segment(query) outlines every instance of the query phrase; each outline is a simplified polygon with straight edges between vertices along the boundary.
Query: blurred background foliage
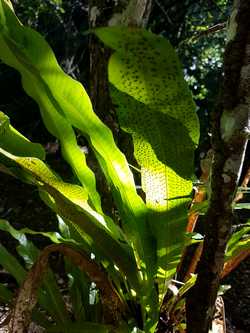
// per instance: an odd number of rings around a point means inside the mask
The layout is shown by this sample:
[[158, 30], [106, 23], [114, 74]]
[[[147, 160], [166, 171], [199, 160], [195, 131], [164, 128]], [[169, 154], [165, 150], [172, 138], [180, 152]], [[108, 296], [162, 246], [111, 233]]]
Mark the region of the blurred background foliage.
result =
[[223, 60], [224, 47], [226, 38], [226, 31], [225, 26], [231, 10], [232, 1], [223, 0], [193, 1], [195, 0], [167, 1], [155, 0], [154, 7], [151, 16], [150, 26], [153, 31], [164, 35], [176, 47], [183, 65], [185, 76], [192, 90], [194, 98], [196, 102], [201, 125], [201, 150], [207, 151], [209, 129], [209, 113], [213, 109], [218, 90]]

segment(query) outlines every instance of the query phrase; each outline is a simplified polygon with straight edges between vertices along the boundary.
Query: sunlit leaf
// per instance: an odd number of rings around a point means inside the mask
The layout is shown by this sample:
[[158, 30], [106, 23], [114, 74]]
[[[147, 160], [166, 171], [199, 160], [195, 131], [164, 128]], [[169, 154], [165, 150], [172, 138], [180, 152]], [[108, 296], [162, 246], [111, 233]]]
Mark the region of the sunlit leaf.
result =
[[170, 278], [175, 272], [184, 243], [184, 233], [187, 216], [187, 207], [192, 189], [192, 179], [194, 172], [194, 151], [199, 141], [199, 124], [191, 94], [185, 81], [177, 55], [168, 40], [141, 29], [120, 27], [98, 28], [94, 32], [105, 44], [115, 50], [109, 61], [109, 79], [111, 83], [111, 94], [118, 113], [119, 122], [122, 128], [132, 135], [136, 160], [141, 167], [142, 187], [146, 195], [147, 206], [152, 212], [148, 218], [157, 242], [158, 266], [166, 270], [166, 279]]
[[[244, 227], [240, 230], [234, 233], [233, 233], [228, 242], [226, 251], [225, 260], [226, 261], [227, 261], [231, 259], [242, 251], [249, 249], [250, 249], [250, 226], [248, 222], [245, 227]], [[245, 238], [243, 237], [246, 236]]]
[[14, 154], [21, 156], [33, 156], [41, 159], [45, 159], [45, 151], [41, 145], [31, 142], [19, 132], [11, 126], [9, 119], [7, 115], [0, 111], [0, 147]]
[[16, 156], [7, 152], [0, 148], [0, 154], [14, 162], [22, 169], [33, 177], [34, 184], [46, 190], [52, 197], [55, 201], [55, 209], [58, 214], [72, 222], [79, 232], [86, 232], [91, 238], [92, 246], [101, 249], [102, 253], [112, 259], [121, 269], [128, 278], [132, 278], [133, 283], [137, 284], [137, 272], [133, 255], [131, 249], [128, 245], [122, 232], [118, 226], [114, 224], [112, 220], [106, 220], [103, 216], [99, 214], [90, 207], [87, 201], [87, 194], [82, 187], [64, 182], [52, 172], [46, 164], [37, 158], [28, 158]]
[[65, 74], [59, 66], [51, 49], [42, 36], [33, 30], [22, 25], [6, 2], [1, 0], [0, 13], [0, 57], [2, 61], [20, 72], [23, 86], [28, 95], [35, 99], [39, 105], [43, 120], [48, 130], [60, 140], [63, 154], [72, 167], [79, 179], [86, 188], [89, 196], [90, 203], [101, 214], [101, 207], [98, 193], [95, 188], [95, 181], [92, 171], [87, 167], [84, 156], [79, 153], [72, 127], [78, 128], [86, 137], [93, 149], [110, 185], [118, 208], [122, 217], [123, 226], [136, 253], [137, 265], [141, 271], [145, 283], [148, 275], [146, 267], [150, 270], [155, 270], [152, 238], [146, 220], [147, 210], [141, 198], [137, 195], [133, 177], [125, 158], [115, 144], [112, 133], [100, 120], [93, 111], [90, 99], [81, 84]]

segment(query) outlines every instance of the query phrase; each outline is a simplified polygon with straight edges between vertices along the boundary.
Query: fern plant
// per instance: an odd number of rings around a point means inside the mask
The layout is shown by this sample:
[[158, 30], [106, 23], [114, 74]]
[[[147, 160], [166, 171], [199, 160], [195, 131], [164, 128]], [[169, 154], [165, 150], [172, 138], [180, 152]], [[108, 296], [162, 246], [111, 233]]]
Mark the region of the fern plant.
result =
[[[185, 232], [194, 175], [194, 154], [199, 138], [199, 124], [191, 94], [185, 81], [177, 55], [168, 40], [141, 29], [116, 27], [110, 28], [99, 28], [93, 31], [102, 41], [114, 51], [109, 62], [110, 91], [121, 128], [132, 136], [136, 161], [140, 167], [141, 185], [145, 195], [145, 200], [138, 194], [133, 175], [126, 158], [116, 144], [111, 131], [94, 113], [89, 97], [81, 84], [64, 73], [58, 64], [53, 52], [42, 36], [28, 27], [23, 26], [16, 16], [10, 2], [6, 0], [0, 0], [0, 59], [20, 73], [24, 91], [38, 103], [43, 121], [49, 132], [58, 139], [63, 157], [70, 166], [77, 180], [75, 184], [68, 183], [47, 165], [42, 145], [31, 142], [11, 126], [9, 118], [0, 112], [0, 170], [37, 187], [42, 200], [53, 209], [60, 218], [65, 233], [56, 237], [46, 234], [56, 243], [66, 244], [79, 253], [88, 261], [87, 267], [95, 267], [96, 272], [105, 271], [101, 283], [110, 285], [120, 302], [108, 306], [109, 314], [105, 314], [106, 302], [102, 302], [101, 311], [102, 317], [74, 316], [72, 323], [68, 316], [67, 323], [59, 328], [47, 323], [46, 330], [51, 331], [74, 332], [91, 332], [130, 332], [134, 331], [155, 332], [158, 321], [162, 300], [175, 274], [182, 252], [189, 241]], [[97, 192], [95, 175], [88, 165], [85, 155], [77, 144], [75, 128], [87, 139], [105, 177], [119, 214], [119, 223], [103, 212], [101, 194]], [[74, 282], [88, 290], [95, 279], [91, 270], [87, 277], [68, 264], [68, 272]], [[29, 323], [26, 319], [18, 323], [12, 318], [11, 325], [13, 333], [18, 325], [24, 329]], [[7, 228], [12, 235], [17, 235], [5, 221], [1, 221], [1, 229]], [[181, 290], [181, 296], [194, 283], [194, 277]], [[98, 285], [101, 300], [108, 300], [102, 287]], [[38, 297], [38, 303], [48, 311], [48, 304]], [[28, 290], [24, 281], [21, 289], [27, 297]], [[41, 317], [37, 308], [33, 313], [35, 319]], [[51, 311], [55, 322], [59, 320], [56, 312]], [[7, 300], [11, 296], [1, 285]], [[93, 322], [79, 325], [77, 320]], [[41, 253], [38, 263], [46, 259]], [[32, 272], [36, 271], [40, 267], [37, 263]], [[32, 273], [27, 280], [32, 283]], [[15, 309], [20, 305], [16, 302]]]

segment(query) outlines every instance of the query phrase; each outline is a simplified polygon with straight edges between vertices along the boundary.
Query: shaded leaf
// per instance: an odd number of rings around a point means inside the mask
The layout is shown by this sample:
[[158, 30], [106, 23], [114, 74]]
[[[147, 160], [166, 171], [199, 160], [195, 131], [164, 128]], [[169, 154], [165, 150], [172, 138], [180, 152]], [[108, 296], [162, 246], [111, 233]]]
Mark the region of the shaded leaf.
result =
[[[48, 271], [44, 278], [43, 287], [39, 292], [39, 302], [44, 309], [50, 313], [53, 318], [57, 321], [58, 325], [61, 325], [63, 331], [63, 324], [65, 324], [69, 321], [69, 317], [66, 311], [64, 302], [61, 295], [53, 274], [51, 270]], [[17, 249], [18, 254], [22, 257], [25, 262], [27, 267], [30, 268], [34, 263], [36, 261], [40, 251], [36, 248], [32, 242], [28, 240], [25, 234], [25, 231], [32, 234], [40, 234], [26, 228], [19, 230], [14, 229], [6, 220], [0, 220], [0, 230], [8, 232], [19, 242]], [[9, 273], [14, 274], [10, 270]], [[36, 312], [36, 316], [38, 316], [38, 312]]]
[[15, 278], [19, 285], [20, 284], [21, 284], [24, 279], [26, 275], [26, 271], [18, 261], [4, 246], [0, 244], [0, 263], [8, 273], [9, 273]]
[[10, 302], [12, 299], [13, 295], [12, 291], [9, 290], [6, 286], [1, 283], [0, 284], [0, 303], [5, 303], [5, 304]]

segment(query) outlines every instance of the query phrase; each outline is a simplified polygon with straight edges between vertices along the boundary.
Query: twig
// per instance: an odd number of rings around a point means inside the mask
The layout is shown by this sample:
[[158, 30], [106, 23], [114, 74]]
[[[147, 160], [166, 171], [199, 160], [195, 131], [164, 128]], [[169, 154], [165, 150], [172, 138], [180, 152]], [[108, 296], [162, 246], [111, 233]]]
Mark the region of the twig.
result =
[[158, 6], [165, 16], [170, 24], [173, 25], [173, 23], [164, 7], [163, 6], [159, 1], [160, 0], [155, 0], [156, 5]]
[[206, 37], [211, 34], [219, 32], [222, 30], [224, 30], [226, 27], [226, 22], [222, 22], [224, 23], [219, 23], [203, 31], [196, 33], [191, 37], [189, 37], [185, 39], [179, 43], [179, 47], [180, 47], [184, 44], [185, 45], [188, 41], [189, 43], [197, 40], [202, 37]]
[[199, 261], [200, 259], [203, 248], [203, 243], [199, 243], [196, 249], [189, 266], [185, 276], [184, 279], [184, 281], [186, 281], [190, 278], [191, 274], [195, 272]]
[[236, 256], [224, 264], [224, 266], [223, 270], [221, 274], [221, 279], [228, 275], [231, 271], [235, 269], [241, 262], [249, 256], [250, 256], [250, 249], [246, 249], [245, 251], [242, 251]]
[[201, 31], [195, 34], [191, 39], [194, 40], [198, 39], [202, 37], [207, 36], [214, 33], [218, 32], [225, 29], [226, 27], [226, 22], [222, 22], [224, 23], [219, 23], [203, 31]]
[[[188, 247], [184, 249], [180, 263], [177, 269], [179, 278], [185, 282], [190, 276], [190, 274], [195, 272], [202, 250], [202, 244], [199, 244], [195, 250], [190, 252], [190, 248]], [[213, 156], [213, 150], [210, 148], [205, 157], [205, 158], [201, 159], [200, 164], [201, 171], [202, 173], [200, 177], [200, 185], [198, 185], [192, 202], [191, 209], [194, 204], [203, 202], [206, 198], [207, 195], [205, 187], [208, 185], [209, 175], [210, 175], [211, 167]], [[188, 221], [186, 229], [187, 232], [193, 232], [199, 217], [199, 212], [193, 211], [191, 210], [188, 217]]]

